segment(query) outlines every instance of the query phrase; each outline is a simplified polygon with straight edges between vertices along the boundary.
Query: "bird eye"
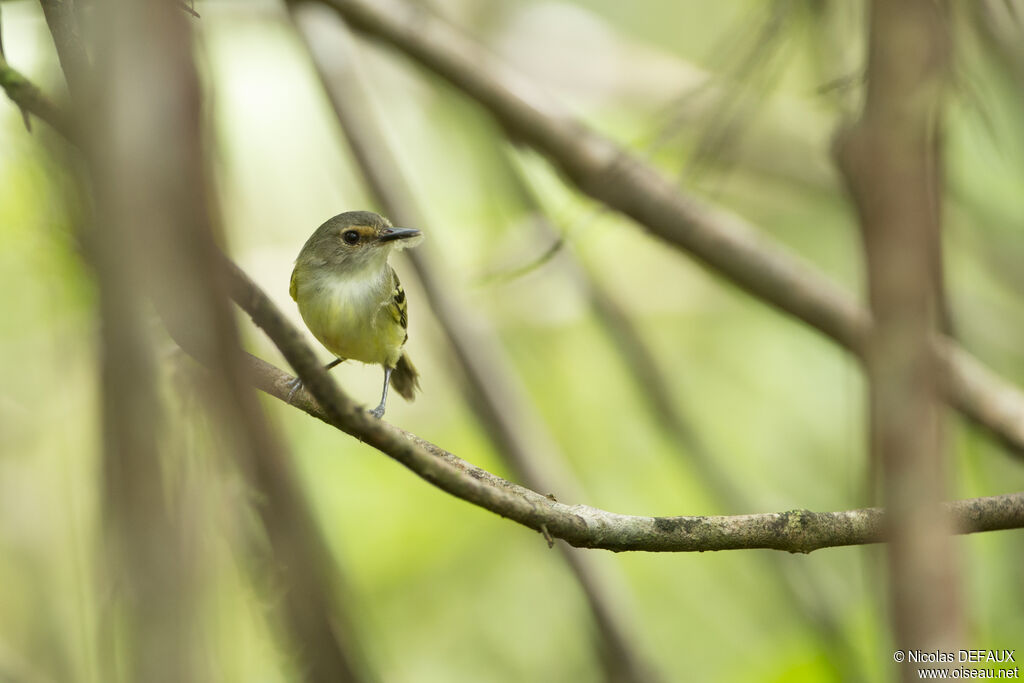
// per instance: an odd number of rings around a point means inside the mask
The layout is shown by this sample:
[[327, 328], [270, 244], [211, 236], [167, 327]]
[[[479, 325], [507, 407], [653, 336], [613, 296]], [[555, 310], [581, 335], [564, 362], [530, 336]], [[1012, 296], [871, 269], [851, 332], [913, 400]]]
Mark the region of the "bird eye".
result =
[[350, 230], [343, 233], [342, 237], [345, 243], [352, 245], [356, 244], [359, 240], [359, 233], [354, 230]]

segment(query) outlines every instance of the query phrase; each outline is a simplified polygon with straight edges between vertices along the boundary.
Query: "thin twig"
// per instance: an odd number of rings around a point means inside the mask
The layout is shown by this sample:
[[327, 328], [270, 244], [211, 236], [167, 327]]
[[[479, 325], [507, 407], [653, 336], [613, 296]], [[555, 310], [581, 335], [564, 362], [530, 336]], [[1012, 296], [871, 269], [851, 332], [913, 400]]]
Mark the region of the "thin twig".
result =
[[9, 65], [4, 57], [0, 55], [0, 86], [4, 91], [9, 99], [18, 106], [24, 114], [32, 114], [49, 125], [69, 141], [73, 143], [74, 131], [69, 119], [63, 110], [54, 103], [33, 84], [19, 72]]
[[185, 0], [173, 0], [174, 4], [180, 9], [188, 14], [194, 18], [201, 18], [201, 16], [194, 8], [194, 4], [190, 2], [185, 2]]

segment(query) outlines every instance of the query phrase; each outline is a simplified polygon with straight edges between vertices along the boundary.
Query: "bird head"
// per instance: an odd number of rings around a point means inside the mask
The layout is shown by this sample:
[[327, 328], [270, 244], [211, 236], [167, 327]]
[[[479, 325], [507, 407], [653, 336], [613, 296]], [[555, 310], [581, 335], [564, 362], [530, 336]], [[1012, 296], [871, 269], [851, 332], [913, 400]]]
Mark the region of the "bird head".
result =
[[391, 251], [413, 246], [421, 240], [423, 234], [417, 229], [395, 227], [384, 217], [369, 211], [350, 211], [335, 216], [321, 225], [307, 241], [299, 255], [298, 263], [306, 262], [310, 265], [326, 265], [354, 273], [383, 268]]

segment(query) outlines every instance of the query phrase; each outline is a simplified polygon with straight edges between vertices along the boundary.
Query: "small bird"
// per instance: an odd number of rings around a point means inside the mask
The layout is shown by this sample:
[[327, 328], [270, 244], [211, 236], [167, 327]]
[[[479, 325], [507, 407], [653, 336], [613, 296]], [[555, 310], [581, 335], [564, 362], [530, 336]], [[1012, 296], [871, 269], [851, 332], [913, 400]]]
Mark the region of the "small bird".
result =
[[[406, 295], [393, 268], [388, 263], [388, 256], [393, 250], [414, 246], [422, 237], [420, 230], [394, 227], [385, 217], [369, 211], [351, 211], [337, 215], [323, 223], [306, 242], [296, 260], [290, 283], [290, 292], [306, 325], [319, 342], [337, 357], [325, 367], [329, 370], [348, 358], [384, 367], [384, 383], [380, 404], [369, 412], [379, 419], [384, 415], [389, 383], [404, 398], [411, 401], [418, 386], [418, 373], [403, 348], [408, 338], [408, 324]], [[292, 387], [292, 395], [302, 383], [297, 378]]]

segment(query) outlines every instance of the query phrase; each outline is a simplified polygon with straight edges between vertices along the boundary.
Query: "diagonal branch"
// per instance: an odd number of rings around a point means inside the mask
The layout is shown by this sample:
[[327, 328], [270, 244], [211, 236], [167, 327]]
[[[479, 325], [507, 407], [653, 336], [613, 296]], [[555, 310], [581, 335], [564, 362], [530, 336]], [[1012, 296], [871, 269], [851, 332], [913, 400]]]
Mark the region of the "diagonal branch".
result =
[[[320, 0], [341, 14], [351, 26], [387, 43], [448, 80], [487, 109], [513, 138], [533, 146], [566, 174], [580, 190], [637, 221], [667, 243], [685, 251], [754, 296], [813, 327], [861, 358], [870, 322], [868, 313], [850, 294], [809, 263], [762, 234], [743, 219], [679, 190], [667, 177], [625, 149], [591, 129], [555, 105], [466, 36], [423, 9], [395, 0]], [[1024, 392], [988, 370], [946, 337], [935, 336], [932, 343], [946, 401], [1020, 452], [1024, 452]]]
[[[291, 404], [385, 453], [428, 482], [450, 494], [530, 528], [567, 541], [573, 546], [621, 551], [683, 552], [759, 548], [805, 553], [822, 548], [884, 542], [884, 511], [878, 508], [821, 513], [804, 510], [749, 515], [656, 517], [623, 515], [583, 505], [568, 505], [503, 479], [469, 463], [427, 441], [374, 418], [354, 403], [325, 371], [303, 337], [270, 300], [236, 265], [227, 263], [234, 300], [263, 329], [302, 379], [305, 389], [294, 393]], [[952, 517], [956, 534], [1024, 528], [1024, 491], [1000, 496], [963, 500], [945, 504], [944, 511]], [[287, 402], [292, 377], [255, 357], [249, 358], [253, 382], [263, 391]]]

